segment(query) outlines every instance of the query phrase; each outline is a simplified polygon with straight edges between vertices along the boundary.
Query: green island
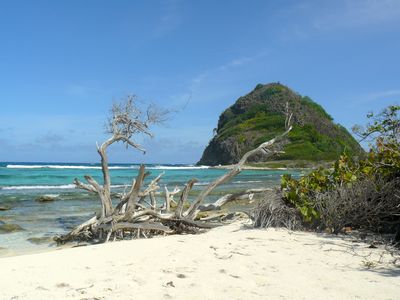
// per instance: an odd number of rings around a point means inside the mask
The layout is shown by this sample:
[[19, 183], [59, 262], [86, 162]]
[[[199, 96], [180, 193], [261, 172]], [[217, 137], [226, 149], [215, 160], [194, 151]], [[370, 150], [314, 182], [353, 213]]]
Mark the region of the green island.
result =
[[250, 161], [250, 165], [272, 167], [308, 167], [334, 161], [345, 151], [349, 156], [362, 156], [364, 151], [358, 143], [344, 127], [334, 122], [331, 116], [318, 104], [308, 97], [300, 95], [280, 83], [271, 83], [266, 85], [258, 84], [252, 92], [240, 98], [220, 115], [217, 128], [214, 136], [205, 150], [198, 164], [211, 165], [222, 165], [236, 163], [243, 154], [284, 131], [285, 125], [284, 107], [288, 104], [293, 117], [293, 130], [288, 134], [286, 143], [283, 147], [283, 153], [272, 158], [272, 162], [263, 163], [259, 156]]

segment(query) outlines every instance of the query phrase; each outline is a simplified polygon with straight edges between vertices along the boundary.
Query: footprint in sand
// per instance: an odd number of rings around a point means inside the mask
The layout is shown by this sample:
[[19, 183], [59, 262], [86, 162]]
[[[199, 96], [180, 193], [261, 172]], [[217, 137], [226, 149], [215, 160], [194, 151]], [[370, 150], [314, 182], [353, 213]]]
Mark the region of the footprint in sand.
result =
[[59, 288], [64, 288], [69, 287], [71, 286], [67, 283], [61, 282], [63, 283], [60, 283], [56, 284], [56, 287]]
[[215, 253], [214, 254], [217, 259], [219, 259], [224, 260], [232, 258], [233, 255], [232, 254], [228, 255], [219, 255]]

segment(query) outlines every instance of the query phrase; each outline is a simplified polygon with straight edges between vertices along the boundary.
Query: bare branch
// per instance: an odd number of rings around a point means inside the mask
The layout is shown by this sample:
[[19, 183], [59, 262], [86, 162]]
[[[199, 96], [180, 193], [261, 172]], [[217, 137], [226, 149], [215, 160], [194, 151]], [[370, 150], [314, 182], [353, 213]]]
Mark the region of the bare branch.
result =
[[145, 177], [145, 168], [143, 164], [140, 167], [135, 183], [132, 193], [131, 193], [127, 202], [126, 213], [124, 214], [128, 216], [132, 214], [135, 207], [136, 202], [137, 203], [141, 186]]
[[81, 182], [76, 178], [74, 180], [75, 188], [77, 188], [85, 190], [90, 192], [97, 193], [97, 191], [92, 185], [86, 184], [85, 184]]
[[182, 193], [176, 209], [175, 211], [175, 215], [177, 218], [181, 218], [182, 216], [184, 202], [186, 202], [190, 191], [195, 183], [199, 181], [196, 179], [192, 179], [188, 181]]
[[102, 191], [102, 187], [98, 184], [96, 180], [94, 180], [91, 176], [87, 175], [84, 176], [84, 177], [89, 184], [98, 192], [101, 192]]

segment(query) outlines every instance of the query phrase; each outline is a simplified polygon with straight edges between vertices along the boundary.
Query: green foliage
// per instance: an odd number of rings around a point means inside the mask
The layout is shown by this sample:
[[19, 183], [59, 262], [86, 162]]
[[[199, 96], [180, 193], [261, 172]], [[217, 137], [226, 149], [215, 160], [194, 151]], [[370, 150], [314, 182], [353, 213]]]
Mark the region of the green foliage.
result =
[[264, 85], [262, 84], [257, 84], [254, 90], [258, 90], [262, 88], [263, 88]]
[[294, 126], [293, 130], [288, 135], [290, 142], [285, 148], [285, 153], [280, 156], [281, 159], [294, 159], [314, 161], [333, 161], [339, 157], [345, 148], [350, 149], [351, 154], [353, 154], [351, 150], [356, 148], [347, 137], [347, 135], [339, 136], [335, 139], [332, 138], [317, 131], [314, 125], [310, 124], [307, 124], [303, 126]]
[[363, 140], [368, 139], [373, 142], [378, 142], [377, 139], [379, 139], [381, 143], [400, 143], [400, 120], [398, 114], [400, 110], [400, 105], [391, 105], [386, 108], [380, 113], [374, 116], [374, 113], [370, 113], [366, 116], [373, 122], [367, 124], [366, 128], [365, 128], [356, 124], [353, 128], [353, 132], [357, 135]]
[[262, 93], [262, 97], [267, 98], [280, 93], [285, 92], [285, 87], [284, 87], [281, 85], [276, 85], [269, 87], [270, 88], [264, 90]]
[[329, 120], [333, 120], [332, 116], [327, 113], [323, 108], [322, 106], [315, 102], [309, 97], [307, 96], [303, 96], [300, 103], [311, 108], [316, 111], [322, 116], [328, 118]]
[[383, 178], [395, 178], [400, 176], [400, 155], [398, 146], [390, 145], [386, 145], [380, 148], [377, 152], [371, 151], [366, 159], [355, 161], [345, 154], [340, 157], [330, 168], [319, 168], [304, 176], [297, 180], [286, 174], [282, 176], [281, 183], [281, 188], [285, 190], [284, 197], [287, 201], [295, 206], [301, 213], [306, 222], [318, 221], [319, 213], [316, 209], [313, 200], [316, 193], [323, 193], [339, 186], [350, 185], [358, 180], [362, 180], [367, 178], [372, 179], [376, 177]]
[[[376, 132], [376, 128], [380, 128], [381, 136], [376, 139], [376, 143], [364, 159], [356, 160], [345, 152], [330, 168], [319, 168], [304, 176], [297, 180], [288, 175], [282, 175], [281, 187], [284, 191], [284, 198], [298, 209], [306, 222], [318, 222], [320, 213], [317, 209], [314, 201], [316, 193], [322, 193], [343, 186], [350, 186], [355, 183], [366, 179], [375, 181], [382, 180], [387, 181], [400, 177], [400, 144], [399, 139], [394, 139], [392, 134], [389, 139], [384, 137], [388, 132], [393, 133], [393, 127], [388, 130], [384, 129], [385, 124], [395, 124], [393, 119], [389, 122], [385, 119], [381, 119], [381, 123], [376, 123], [366, 128], [367, 132], [372, 131]], [[295, 141], [300, 138], [304, 138], [304, 134], [299, 136], [299, 132], [295, 132], [293, 136]], [[308, 132], [312, 133], [312, 130]]]
[[255, 108], [250, 110], [243, 114], [227, 122], [225, 126], [219, 131], [218, 135], [218, 139], [223, 139], [245, 133], [245, 132], [250, 131], [256, 131], [266, 129], [273, 131], [277, 129], [284, 128], [284, 124], [285, 120], [284, 116], [279, 114], [266, 112], [264, 107], [259, 109]]

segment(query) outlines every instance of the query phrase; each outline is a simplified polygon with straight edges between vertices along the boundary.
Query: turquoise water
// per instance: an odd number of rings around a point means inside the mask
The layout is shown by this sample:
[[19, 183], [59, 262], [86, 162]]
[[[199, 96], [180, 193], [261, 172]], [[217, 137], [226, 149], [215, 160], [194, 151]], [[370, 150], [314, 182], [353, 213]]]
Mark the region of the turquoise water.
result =
[[[0, 163], [0, 206], [11, 208], [5, 211], [0, 211], [0, 223], [17, 224], [26, 230], [22, 231], [0, 234], [0, 255], [30, 252], [55, 246], [49, 242], [37, 245], [27, 240], [31, 238], [52, 237], [57, 234], [65, 233], [74, 226], [95, 214], [100, 207], [99, 199], [94, 195], [74, 188], [73, 181], [75, 177], [84, 182], [83, 175], [92, 175], [98, 182], [102, 183], [102, 173], [98, 164], [35, 163]], [[176, 185], [182, 189], [185, 183], [192, 178], [196, 178], [200, 181], [195, 185], [188, 200], [192, 200], [203, 187], [227, 171], [223, 170], [183, 165], [157, 165], [153, 164], [145, 167], [151, 174], [146, 180], [146, 184], [161, 173], [165, 172], [160, 183], [162, 190], [165, 184], [172, 191]], [[290, 172], [283, 170], [245, 170], [228, 183], [218, 188], [206, 200], [210, 202], [229, 192], [242, 190], [250, 187], [255, 188], [278, 186], [281, 174]], [[123, 191], [126, 185], [130, 184], [132, 180], [137, 174], [139, 166], [134, 164], [110, 164], [110, 169], [113, 191]], [[57, 196], [56, 201], [43, 203], [34, 200], [40, 195], [48, 195]], [[295, 175], [299, 175], [298, 171], [289, 171]]]

